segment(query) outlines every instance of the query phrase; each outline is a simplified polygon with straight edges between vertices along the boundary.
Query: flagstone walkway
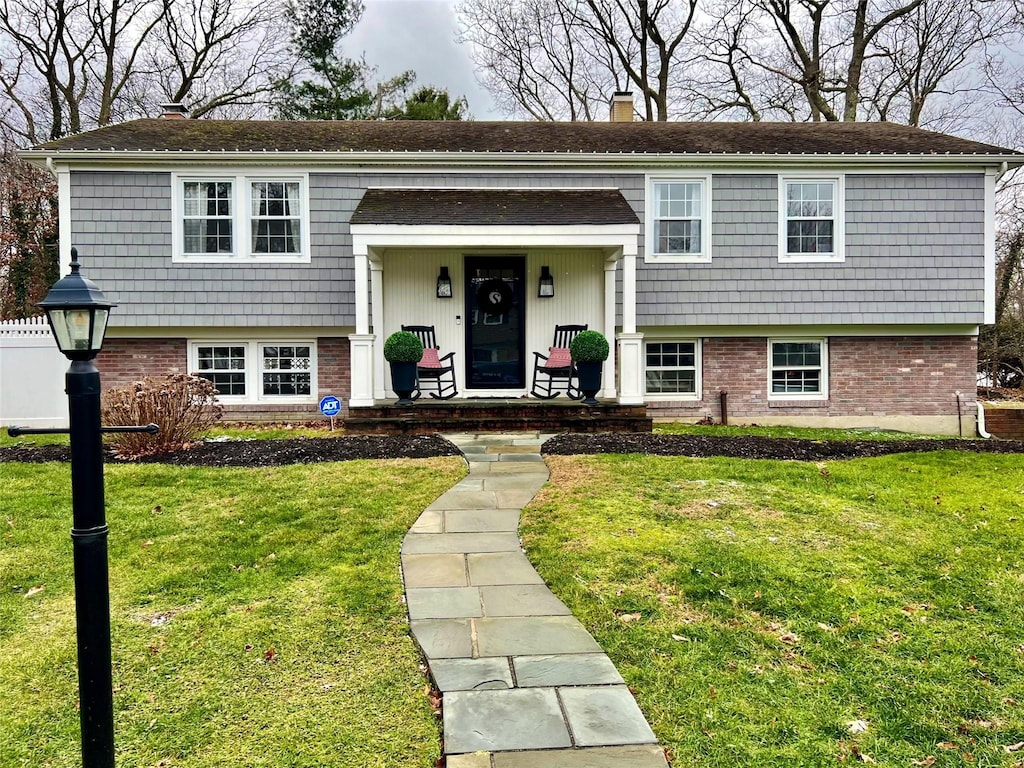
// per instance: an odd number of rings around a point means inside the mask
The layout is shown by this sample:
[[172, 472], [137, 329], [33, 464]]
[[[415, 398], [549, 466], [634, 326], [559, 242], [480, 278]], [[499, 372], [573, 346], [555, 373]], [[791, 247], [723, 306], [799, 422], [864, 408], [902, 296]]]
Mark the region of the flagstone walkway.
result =
[[443, 695], [444, 750], [449, 768], [666, 768], [667, 764], [651, 730], [618, 672], [587, 630], [549, 590], [521, 551], [517, 530], [521, 510], [549, 478], [539, 447], [549, 435], [521, 433], [505, 435], [444, 435], [466, 455], [470, 474], [427, 507], [405, 538], [401, 558], [411, 630], [426, 657], [433, 679]]

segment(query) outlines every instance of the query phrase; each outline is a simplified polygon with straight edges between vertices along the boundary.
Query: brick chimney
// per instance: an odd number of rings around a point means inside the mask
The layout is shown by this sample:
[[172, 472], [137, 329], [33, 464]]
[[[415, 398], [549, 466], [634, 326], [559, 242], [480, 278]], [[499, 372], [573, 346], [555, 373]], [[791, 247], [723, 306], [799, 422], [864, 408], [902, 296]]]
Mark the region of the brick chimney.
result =
[[632, 92], [626, 91], [616, 91], [613, 95], [610, 101], [610, 121], [615, 122], [632, 122], [634, 118], [633, 109], [633, 96]]
[[189, 117], [189, 113], [186, 107], [180, 103], [166, 103], [159, 105], [162, 113], [162, 118], [173, 119], [185, 119]]

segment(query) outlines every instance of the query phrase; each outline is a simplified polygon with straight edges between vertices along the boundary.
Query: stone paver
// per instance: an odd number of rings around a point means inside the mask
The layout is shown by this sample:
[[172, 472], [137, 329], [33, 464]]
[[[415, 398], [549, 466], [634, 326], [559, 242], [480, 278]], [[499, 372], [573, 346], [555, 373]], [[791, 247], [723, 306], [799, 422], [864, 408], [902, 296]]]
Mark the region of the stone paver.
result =
[[438, 659], [431, 663], [430, 670], [438, 689], [443, 693], [450, 691], [467, 690], [508, 689], [513, 687], [512, 673], [506, 658], [485, 658], [483, 659]]
[[451, 533], [462, 532], [517, 532], [521, 510], [517, 508], [512, 509], [466, 510], [450, 510], [443, 512], [445, 532]]
[[520, 550], [518, 536], [514, 533], [462, 533], [440, 534], [419, 534], [411, 533], [406, 536], [402, 550], [403, 554], [451, 553], [486, 552], [516, 552]]
[[466, 559], [463, 554], [409, 554], [402, 557], [402, 567], [406, 588], [435, 587], [456, 587], [467, 586], [468, 576]]
[[554, 688], [543, 689], [514, 689], [506, 691], [469, 691], [448, 693], [444, 698], [444, 737], [446, 750], [453, 753], [506, 750], [541, 749], [571, 746], [571, 741]]
[[657, 742], [654, 735], [627, 688], [622, 686], [587, 688], [559, 688], [558, 691], [577, 746], [599, 746], [603, 745]]
[[518, 687], [579, 685], [624, 684], [621, 676], [605, 653], [588, 654], [531, 656], [515, 657], [512, 660]]
[[601, 650], [597, 643], [578, 620], [571, 616], [548, 616], [543, 617], [490, 618], [476, 619], [474, 624], [480, 656], [505, 656], [597, 652]]
[[504, 586], [486, 586], [479, 589], [483, 610], [483, 615], [489, 617], [544, 616], [571, 615], [570, 610], [543, 585], [508, 585]]
[[663, 753], [620, 675], [589, 633], [545, 585], [522, 551], [517, 533], [521, 510], [548, 480], [548, 472], [539, 451], [546, 435], [532, 433], [504, 435], [446, 435], [466, 456], [470, 474], [433, 502], [406, 535], [401, 556], [411, 631], [427, 659], [433, 679], [443, 695], [444, 742], [448, 768], [668, 768]]
[[[497, 753], [493, 755], [493, 768], [668, 768], [662, 749], [655, 745], [637, 746], [609, 747], [569, 750], [552, 750]], [[450, 757], [448, 768], [477, 768], [478, 763], [452, 763]], [[490, 763], [479, 763], [480, 766], [490, 767]], [[479, 759], [479, 752], [471, 756]]]
[[471, 587], [433, 587], [429, 588], [411, 588], [406, 590], [406, 595], [409, 615], [411, 620], [428, 619], [469, 618], [482, 616], [480, 593], [479, 589]]
[[544, 583], [522, 552], [474, 553], [467, 555], [467, 559], [470, 584], [477, 586], [518, 584], [540, 584]]
[[466, 658], [472, 656], [472, 640], [469, 619], [450, 619], [448, 620], [410, 620], [410, 628], [416, 641], [429, 661], [435, 658]]

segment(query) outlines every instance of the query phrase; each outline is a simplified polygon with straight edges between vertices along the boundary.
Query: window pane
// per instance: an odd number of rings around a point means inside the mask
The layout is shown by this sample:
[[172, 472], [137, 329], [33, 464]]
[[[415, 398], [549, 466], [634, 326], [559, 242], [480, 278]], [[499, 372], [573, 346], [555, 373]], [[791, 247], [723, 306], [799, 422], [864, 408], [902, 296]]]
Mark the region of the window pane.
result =
[[658, 222], [657, 253], [700, 253], [700, 220], [664, 220]]
[[311, 392], [311, 348], [307, 346], [263, 346], [261, 358], [263, 370], [262, 379], [264, 396], [308, 396]]
[[646, 378], [646, 388], [648, 393], [685, 394], [694, 394], [696, 390], [696, 344], [692, 342], [650, 342], [645, 345], [646, 349], [645, 353], [647, 365]]
[[211, 381], [221, 395], [245, 395], [245, 348], [236, 346], [203, 346], [196, 349], [199, 373], [198, 375]]

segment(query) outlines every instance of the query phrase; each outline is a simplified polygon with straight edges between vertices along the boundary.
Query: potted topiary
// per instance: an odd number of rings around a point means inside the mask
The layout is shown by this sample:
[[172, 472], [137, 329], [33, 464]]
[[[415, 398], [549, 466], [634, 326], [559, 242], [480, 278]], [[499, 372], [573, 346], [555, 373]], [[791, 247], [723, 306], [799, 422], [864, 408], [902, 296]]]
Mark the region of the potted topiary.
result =
[[417, 363], [422, 359], [424, 348], [422, 342], [415, 334], [407, 331], [399, 331], [390, 335], [385, 341], [383, 350], [385, 359], [390, 363], [392, 387], [399, 398], [396, 404], [405, 406], [413, 404], [412, 395], [417, 387]]
[[578, 334], [570, 343], [570, 352], [578, 375], [579, 387], [584, 396], [583, 403], [587, 405], [598, 405], [595, 396], [601, 387], [601, 379], [603, 363], [609, 356], [609, 344], [605, 337], [599, 332], [592, 330], [585, 330]]

